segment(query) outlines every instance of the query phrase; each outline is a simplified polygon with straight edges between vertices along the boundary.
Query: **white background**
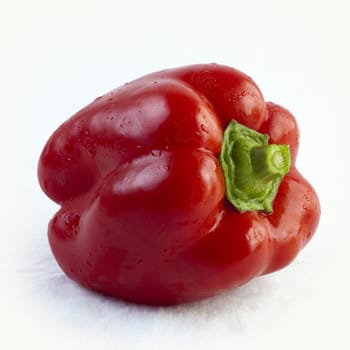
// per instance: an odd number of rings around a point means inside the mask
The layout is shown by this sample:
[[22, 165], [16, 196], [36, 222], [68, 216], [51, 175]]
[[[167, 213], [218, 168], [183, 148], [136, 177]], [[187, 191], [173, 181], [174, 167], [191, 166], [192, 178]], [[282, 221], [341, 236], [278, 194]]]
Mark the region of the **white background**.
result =
[[[347, 121], [349, 117], [350, 47], [349, 2], [345, 0], [245, 1], [102, 1], [32, 1], [0, 1], [0, 88], [1, 152], [0, 313], [0, 348], [72, 349], [79, 347], [89, 349], [313, 349], [322, 348], [349, 349], [350, 300], [348, 251], [350, 243], [349, 220], [349, 134]], [[215, 62], [233, 66], [249, 74], [259, 85], [266, 99], [279, 103], [291, 110], [297, 118], [301, 132], [298, 166], [318, 191], [322, 206], [322, 218], [316, 235], [291, 266], [274, 274], [258, 278], [243, 287], [205, 301], [168, 308], [138, 306], [100, 296], [80, 288], [62, 274], [50, 252], [46, 236], [47, 222], [58, 208], [39, 189], [36, 174], [38, 157], [47, 139], [60, 123], [96, 97], [134, 78], [156, 70], [188, 64]]]

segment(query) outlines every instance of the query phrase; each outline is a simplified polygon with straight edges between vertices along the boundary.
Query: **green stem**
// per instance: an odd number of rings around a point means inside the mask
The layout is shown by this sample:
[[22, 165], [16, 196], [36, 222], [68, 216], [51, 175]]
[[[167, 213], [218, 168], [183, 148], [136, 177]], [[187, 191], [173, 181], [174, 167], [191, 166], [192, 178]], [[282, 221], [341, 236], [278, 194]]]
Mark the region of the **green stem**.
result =
[[257, 146], [252, 148], [250, 153], [252, 167], [256, 175], [260, 177], [262, 181], [270, 181], [280, 176], [284, 176], [288, 172], [290, 164], [289, 160], [290, 156], [289, 149], [287, 145], [283, 145], [269, 144], [271, 145]]
[[237, 210], [241, 212], [249, 210], [261, 210], [268, 213], [272, 212], [272, 205], [282, 178], [288, 173], [291, 163], [291, 158], [288, 145], [282, 145], [268, 144], [268, 135], [261, 134], [240, 124], [233, 120], [225, 130], [222, 149], [219, 158], [225, 181], [226, 191], [226, 196], [229, 201]]

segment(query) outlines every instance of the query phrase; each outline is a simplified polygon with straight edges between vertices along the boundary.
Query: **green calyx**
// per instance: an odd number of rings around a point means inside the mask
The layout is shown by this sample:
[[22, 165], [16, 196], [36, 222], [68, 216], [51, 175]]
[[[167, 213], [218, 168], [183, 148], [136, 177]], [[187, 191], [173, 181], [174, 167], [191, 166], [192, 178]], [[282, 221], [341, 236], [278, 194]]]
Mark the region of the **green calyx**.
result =
[[283, 177], [288, 173], [291, 163], [291, 157], [288, 145], [284, 145], [268, 144], [268, 135], [259, 133], [240, 124], [233, 120], [225, 130], [221, 152], [219, 156], [219, 160], [224, 177], [226, 190], [226, 196], [229, 202], [240, 212], [251, 210], [262, 211], [268, 213], [272, 213], [272, 205]]

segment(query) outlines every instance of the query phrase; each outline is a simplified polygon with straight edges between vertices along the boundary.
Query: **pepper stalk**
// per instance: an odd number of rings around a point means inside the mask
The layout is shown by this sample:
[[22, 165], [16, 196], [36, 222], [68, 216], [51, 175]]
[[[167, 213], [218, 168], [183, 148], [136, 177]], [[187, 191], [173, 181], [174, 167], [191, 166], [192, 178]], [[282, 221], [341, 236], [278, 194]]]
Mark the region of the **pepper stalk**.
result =
[[225, 182], [226, 196], [229, 202], [240, 212], [251, 210], [260, 211], [267, 213], [271, 213], [273, 209], [273, 202], [277, 194], [278, 188], [283, 178], [289, 171], [291, 164], [291, 155], [288, 145], [268, 144], [268, 136], [246, 127], [233, 120], [232, 120], [224, 132], [223, 143], [219, 158], [220, 165], [223, 172]]

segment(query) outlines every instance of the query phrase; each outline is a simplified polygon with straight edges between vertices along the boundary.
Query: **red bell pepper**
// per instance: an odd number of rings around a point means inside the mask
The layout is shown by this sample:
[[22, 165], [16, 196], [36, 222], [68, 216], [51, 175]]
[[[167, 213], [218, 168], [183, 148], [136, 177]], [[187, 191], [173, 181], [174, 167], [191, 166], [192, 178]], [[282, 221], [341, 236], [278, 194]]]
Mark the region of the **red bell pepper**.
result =
[[237, 70], [224, 66], [211, 64], [190, 66], [153, 73], [127, 84], [98, 98], [69, 119], [54, 132], [41, 154], [38, 171], [40, 184], [45, 193], [62, 207], [49, 223], [48, 233], [50, 245], [60, 267], [70, 278], [88, 288], [131, 301], [152, 304], [174, 304], [212, 296], [226, 289], [240, 285], [257, 276], [277, 270], [289, 264], [312, 236], [319, 222], [320, 208], [316, 193], [295, 167], [299, 138], [297, 123], [291, 113], [282, 107], [272, 103], [266, 103], [257, 85], [248, 76]]

